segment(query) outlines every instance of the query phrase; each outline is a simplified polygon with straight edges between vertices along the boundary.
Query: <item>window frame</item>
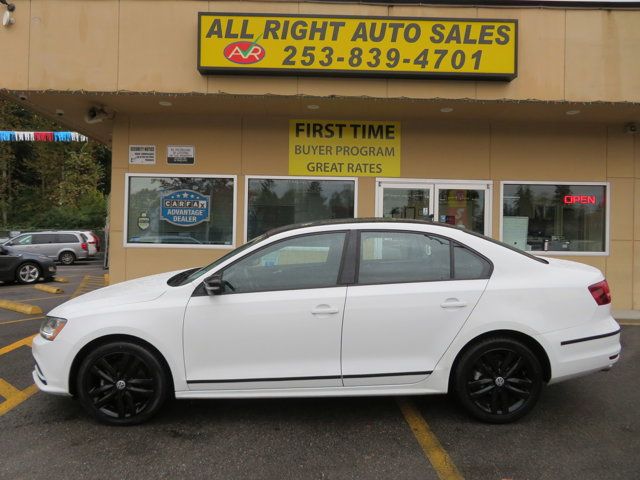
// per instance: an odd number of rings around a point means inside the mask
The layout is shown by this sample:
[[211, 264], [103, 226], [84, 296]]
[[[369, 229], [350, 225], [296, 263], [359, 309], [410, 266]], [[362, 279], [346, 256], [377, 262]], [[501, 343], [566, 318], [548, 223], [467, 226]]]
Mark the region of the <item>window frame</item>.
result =
[[[338, 229], [336, 230], [325, 230], [317, 232], [309, 232], [285, 237], [268, 243], [258, 248], [247, 253], [227, 264], [211, 275], [220, 275], [224, 281], [224, 271], [248, 257], [280, 243], [304, 237], [340, 233], [344, 234], [343, 250], [342, 251], [336, 284], [331, 286], [315, 287], [310, 288], [306, 287], [262, 290], [249, 292], [243, 292], [223, 291], [215, 296], [226, 295], [261, 294], [271, 292], [296, 291], [299, 290], [311, 290], [342, 287], [350, 285], [343, 282], [343, 277], [345, 273], [345, 268], [348, 262], [353, 261], [348, 254], [350, 251], [349, 247], [354, 231], [349, 229]], [[204, 282], [210, 275], [202, 279], [194, 292], [194, 296]]]
[[[230, 174], [201, 174], [196, 172], [185, 174], [163, 173], [150, 173], [125, 173], [124, 208], [123, 247], [128, 248], [149, 248], [206, 249], [213, 249], [232, 250], [236, 248], [237, 232], [237, 216], [238, 176]], [[228, 245], [196, 244], [145, 243], [132, 243], [128, 241], [128, 214], [130, 177], [142, 177], [153, 178], [157, 177], [180, 178], [208, 178], [233, 179], [233, 202], [232, 225], [232, 243]]]
[[[355, 263], [355, 272], [352, 286], [394, 285], [398, 285], [414, 283], [429, 283], [440, 282], [489, 280], [494, 272], [494, 263], [487, 257], [478, 251], [459, 241], [441, 234], [418, 230], [392, 229], [358, 229], [356, 236], [355, 255], [353, 259]], [[404, 233], [438, 237], [448, 241], [450, 253], [450, 272], [451, 278], [447, 279], [411, 281], [393, 282], [360, 283], [359, 279], [361, 255], [362, 235], [363, 232], [390, 233]], [[459, 279], [455, 278], [455, 270], [454, 243], [468, 250], [488, 262], [490, 267], [487, 276], [474, 279]]]
[[601, 257], [610, 255], [610, 235], [611, 213], [611, 185], [609, 181], [592, 182], [570, 181], [547, 181], [515, 180], [506, 180], [500, 182], [499, 233], [499, 240], [503, 241], [504, 200], [504, 185], [564, 185], [569, 186], [573, 185], [580, 186], [605, 186], [605, 230], [604, 251], [599, 252], [561, 251], [524, 251], [530, 254], [538, 256], [554, 256], [572, 257], [576, 256], [593, 257]]
[[296, 176], [261, 175], [245, 175], [244, 188], [244, 215], [243, 226], [244, 230], [243, 235], [243, 241], [244, 243], [248, 242], [248, 204], [249, 180], [257, 179], [270, 180], [291, 180], [324, 181], [328, 180], [343, 181], [354, 181], [354, 214], [353, 218], [358, 218], [358, 177], [344, 177]]

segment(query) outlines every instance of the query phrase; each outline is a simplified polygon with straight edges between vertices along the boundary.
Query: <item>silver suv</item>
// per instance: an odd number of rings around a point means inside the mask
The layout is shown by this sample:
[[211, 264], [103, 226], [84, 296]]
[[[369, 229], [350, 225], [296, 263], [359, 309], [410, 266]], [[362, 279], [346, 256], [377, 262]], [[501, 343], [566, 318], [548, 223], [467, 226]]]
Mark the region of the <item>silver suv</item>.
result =
[[11, 239], [2, 245], [9, 247], [15, 252], [26, 252], [44, 255], [60, 262], [65, 265], [71, 265], [78, 259], [85, 259], [89, 258], [89, 254], [88, 239], [83, 233], [75, 231], [46, 231], [44, 232], [32, 232], [24, 233]]

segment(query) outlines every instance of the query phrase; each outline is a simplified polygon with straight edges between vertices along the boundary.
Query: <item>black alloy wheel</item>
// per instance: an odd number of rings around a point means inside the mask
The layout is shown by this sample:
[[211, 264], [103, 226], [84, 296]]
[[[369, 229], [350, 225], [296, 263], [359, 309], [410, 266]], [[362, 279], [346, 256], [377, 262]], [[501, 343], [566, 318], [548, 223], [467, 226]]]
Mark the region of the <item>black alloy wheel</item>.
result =
[[168, 390], [167, 374], [158, 358], [147, 349], [137, 344], [128, 342], [115, 342], [99, 346], [84, 359], [80, 367], [77, 379], [77, 393], [83, 407], [99, 421], [113, 425], [132, 425], [146, 421], [159, 410], [167, 396]]
[[72, 252], [67, 251], [60, 254], [59, 259], [60, 262], [65, 265], [71, 265], [75, 262], [76, 258], [75, 254]]
[[543, 383], [543, 374], [540, 361], [526, 345], [519, 341], [509, 338], [491, 338], [475, 344], [462, 355], [455, 372], [455, 391], [462, 404], [469, 413], [480, 420], [491, 423], [507, 423], [517, 420], [529, 412], [538, 400]]
[[16, 272], [16, 279], [19, 283], [24, 284], [32, 284], [38, 281], [38, 280], [42, 274], [41, 269], [37, 264], [30, 262], [26, 262], [19, 266]]

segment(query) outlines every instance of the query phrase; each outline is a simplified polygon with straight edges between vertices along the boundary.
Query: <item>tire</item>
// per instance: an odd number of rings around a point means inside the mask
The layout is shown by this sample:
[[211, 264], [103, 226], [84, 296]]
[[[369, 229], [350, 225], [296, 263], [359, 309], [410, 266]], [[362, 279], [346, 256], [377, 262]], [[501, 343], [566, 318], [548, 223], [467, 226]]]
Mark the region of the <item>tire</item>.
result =
[[534, 353], [523, 342], [507, 337], [499, 337], [486, 339], [477, 343], [464, 352], [459, 361], [455, 370], [454, 385], [456, 395], [462, 405], [473, 417], [488, 423], [510, 423], [526, 415], [534, 406], [539, 398], [544, 381], [541, 363]]
[[64, 265], [71, 265], [76, 261], [76, 257], [74, 253], [69, 251], [65, 251], [67, 252], [62, 252], [59, 257], [59, 261]]
[[147, 421], [159, 411], [168, 394], [168, 376], [160, 360], [146, 348], [134, 343], [122, 341], [102, 345], [93, 350], [81, 363], [76, 381], [76, 391], [83, 408], [97, 420], [105, 424], [122, 426], [138, 424]]
[[31, 284], [36, 283], [42, 274], [42, 270], [40, 266], [35, 263], [29, 262], [25, 262], [18, 267], [16, 271], [16, 280], [21, 284]]

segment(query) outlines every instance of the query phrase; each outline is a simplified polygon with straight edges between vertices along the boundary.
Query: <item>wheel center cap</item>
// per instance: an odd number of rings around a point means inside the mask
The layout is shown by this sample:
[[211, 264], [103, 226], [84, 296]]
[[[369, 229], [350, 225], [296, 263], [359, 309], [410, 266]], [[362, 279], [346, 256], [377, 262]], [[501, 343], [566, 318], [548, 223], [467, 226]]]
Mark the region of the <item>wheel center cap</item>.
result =
[[126, 386], [126, 385], [125, 381], [121, 380], [118, 380], [116, 383], [116, 388], [119, 390], [123, 390]]
[[500, 377], [495, 378], [495, 382], [496, 386], [500, 387], [504, 385], [505, 381], [504, 378], [499, 376]]

